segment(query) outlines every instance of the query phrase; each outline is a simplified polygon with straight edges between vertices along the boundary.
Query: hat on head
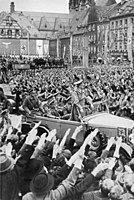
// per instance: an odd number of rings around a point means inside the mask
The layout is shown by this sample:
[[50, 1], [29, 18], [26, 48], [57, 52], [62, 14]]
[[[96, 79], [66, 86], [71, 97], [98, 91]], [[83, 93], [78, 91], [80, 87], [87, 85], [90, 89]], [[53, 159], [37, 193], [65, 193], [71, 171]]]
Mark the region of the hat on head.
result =
[[122, 143], [121, 148], [121, 152], [125, 154], [123, 155], [125, 155], [127, 159], [131, 159], [132, 153], [133, 153], [133, 149], [131, 148], [132, 147], [125, 143]]
[[32, 179], [32, 180], [30, 184], [30, 188], [31, 192], [32, 192], [38, 196], [41, 196], [48, 192], [52, 189], [54, 184], [54, 180], [53, 176], [47, 173], [41, 173], [37, 175]]
[[14, 164], [13, 159], [8, 158], [6, 154], [4, 152], [0, 152], [0, 173], [2, 173], [8, 171], [13, 165]]
[[43, 163], [41, 161], [34, 158], [30, 159], [25, 168], [24, 173], [25, 179], [32, 179], [37, 173], [38, 175], [39, 171], [40, 173], [43, 167]]

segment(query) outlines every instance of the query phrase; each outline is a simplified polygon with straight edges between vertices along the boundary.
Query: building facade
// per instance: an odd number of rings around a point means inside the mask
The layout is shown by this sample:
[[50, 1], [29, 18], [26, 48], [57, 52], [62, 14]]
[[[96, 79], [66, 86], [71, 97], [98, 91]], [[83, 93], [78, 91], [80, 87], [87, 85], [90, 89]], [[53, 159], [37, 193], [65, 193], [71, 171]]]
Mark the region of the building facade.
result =
[[[9, 13], [3, 12], [0, 15], [0, 55], [8, 55], [6, 56], [13, 55], [35, 56], [43, 57], [44, 56], [48, 56], [49, 54], [49, 39], [53, 37], [59, 30], [62, 31], [67, 25], [69, 21], [72, 16], [71, 14], [53, 13], [22, 11], [18, 11], [15, 9], [15, 5], [12, 1], [10, 5], [10, 9]], [[54, 55], [56, 56], [56, 52]]]
[[134, 2], [130, 0], [131, 1], [125, 1], [121, 4], [119, 9], [114, 12], [110, 19], [110, 29], [112, 45], [110, 51], [111, 55], [117, 57], [118, 57], [121, 59], [129, 59], [127, 60], [131, 61], [131, 56], [133, 55], [134, 45]]
[[115, 0], [69, 0], [69, 13], [65, 14], [57, 13], [50, 13], [40, 12], [42, 13], [23, 11], [16, 11], [14, 2], [11, 2], [10, 7], [10, 13], [2, 12], [0, 15], [0, 55], [18, 55], [33, 56], [46, 57], [44, 56], [60, 57], [65, 59], [72, 64], [87, 66], [100, 58], [106, 63], [112, 58], [127, 59], [132, 62], [134, 43], [133, 24], [134, 20], [134, 4], [133, 0], [123, 0], [119, 3], [116, 3]]

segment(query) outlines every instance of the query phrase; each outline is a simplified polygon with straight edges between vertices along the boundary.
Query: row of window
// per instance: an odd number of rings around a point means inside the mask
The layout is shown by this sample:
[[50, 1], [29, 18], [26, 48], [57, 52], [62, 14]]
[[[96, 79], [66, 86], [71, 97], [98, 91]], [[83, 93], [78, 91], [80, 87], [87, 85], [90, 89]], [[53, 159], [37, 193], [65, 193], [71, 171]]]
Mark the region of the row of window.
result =
[[88, 44], [90, 44], [92, 42], [96, 42], [96, 35], [95, 34], [93, 35], [89, 35], [88, 40]]
[[[112, 29], [116, 28], [123, 27], [123, 25], [124, 23], [124, 26], [128, 26], [128, 19], [124, 19], [124, 21], [122, 18], [121, 20], [117, 21], [119, 20], [115, 21], [112, 21], [111, 26]], [[134, 22], [134, 18], [131, 18], [131, 23], [133, 23]]]
[[[124, 51], [122, 50], [127, 51], [127, 43], [121, 44], [123, 43], [119, 43], [119, 47], [117, 41], [116, 44], [115, 42], [113, 46], [110, 50], [108, 46], [107, 50], [108, 49], [111, 51], [115, 50], [116, 51]], [[105, 50], [105, 45], [102, 45], [102, 47], [99, 47], [92, 45], [88, 47], [88, 52], [94, 54], [96, 54], [98, 52], [103, 52], [104, 54]], [[134, 45], [133, 48], [134, 50]]]
[[0, 36], [7, 36], [12, 37], [13, 36], [17, 36], [21, 35], [21, 31], [18, 29], [13, 30], [15, 29], [11, 30], [13, 29], [0, 29]]
[[123, 40], [127, 39], [128, 34], [128, 30], [118, 30], [120, 31], [116, 30], [111, 32], [111, 37], [113, 38], [114, 36], [116, 40], [120, 39], [118, 40]]
[[94, 53], [95, 55], [97, 51], [97, 47], [95, 46], [90, 46], [88, 49], [89, 54], [90, 53]]
[[95, 24], [91, 24], [93, 25], [89, 25], [88, 28], [89, 31], [95, 31]]

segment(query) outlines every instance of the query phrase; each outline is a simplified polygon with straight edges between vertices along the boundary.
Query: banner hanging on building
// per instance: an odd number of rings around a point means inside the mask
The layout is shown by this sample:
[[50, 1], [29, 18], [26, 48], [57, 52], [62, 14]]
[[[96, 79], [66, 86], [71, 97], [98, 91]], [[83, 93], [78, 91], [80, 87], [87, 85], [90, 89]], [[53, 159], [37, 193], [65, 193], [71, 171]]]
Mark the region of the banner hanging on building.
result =
[[107, 62], [108, 50], [108, 33], [109, 29], [108, 25], [106, 25], [105, 34], [105, 39], [104, 52], [104, 58], [105, 62]]
[[36, 54], [40, 57], [44, 56], [43, 55], [43, 40], [36, 40]]
[[115, 41], [116, 41], [116, 34], [113, 32], [111, 32], [111, 35], [109, 47], [110, 50], [113, 50]]
[[130, 62], [131, 60], [131, 64], [133, 62], [133, 58], [132, 45], [132, 35], [133, 29], [133, 25], [131, 22], [128, 28], [127, 36], [128, 40], [127, 39], [127, 44], [128, 58]]
[[25, 39], [21, 40], [20, 41], [20, 50], [22, 55], [27, 55], [28, 53], [28, 41]]
[[44, 56], [48, 56], [49, 54], [49, 41], [48, 40], [44, 40]]

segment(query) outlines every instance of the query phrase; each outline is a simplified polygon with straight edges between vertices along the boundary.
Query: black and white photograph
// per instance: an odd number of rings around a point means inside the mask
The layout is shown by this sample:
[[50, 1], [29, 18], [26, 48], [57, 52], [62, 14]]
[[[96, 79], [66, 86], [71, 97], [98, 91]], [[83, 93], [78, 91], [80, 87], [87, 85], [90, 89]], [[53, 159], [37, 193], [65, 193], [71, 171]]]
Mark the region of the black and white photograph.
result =
[[134, 200], [134, 0], [0, 0], [0, 200]]

